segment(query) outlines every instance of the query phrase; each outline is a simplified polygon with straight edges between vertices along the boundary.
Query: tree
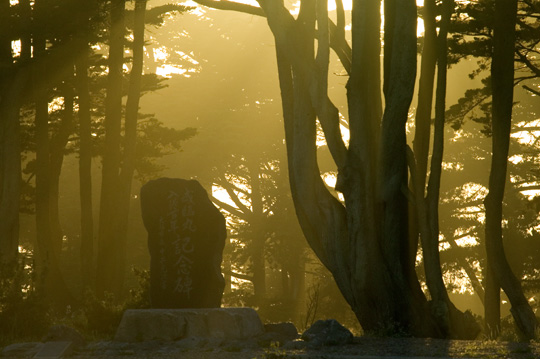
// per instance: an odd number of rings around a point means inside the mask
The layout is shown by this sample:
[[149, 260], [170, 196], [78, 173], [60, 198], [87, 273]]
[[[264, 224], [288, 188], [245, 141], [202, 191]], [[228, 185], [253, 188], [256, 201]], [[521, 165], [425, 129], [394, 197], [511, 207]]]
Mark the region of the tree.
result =
[[20, 131], [17, 101], [21, 91], [21, 73], [15, 69], [11, 48], [12, 33], [10, 28], [12, 11], [9, 1], [1, 1], [0, 6], [0, 141], [0, 218], [3, 218], [0, 222], [0, 276], [13, 270], [18, 251], [19, 221], [19, 201], [21, 181]]
[[122, 260], [118, 260], [117, 255], [122, 256], [121, 250], [123, 241], [118, 240], [117, 233], [119, 229], [116, 225], [118, 221], [116, 207], [119, 203], [118, 196], [120, 190], [119, 183], [119, 174], [121, 163], [121, 139], [123, 67], [124, 63], [125, 11], [125, 0], [112, 0], [110, 4], [109, 48], [107, 90], [105, 106], [105, 141], [103, 157], [102, 178], [100, 204], [96, 288], [98, 295], [108, 292], [118, 294], [123, 280], [124, 269]]
[[[484, 88], [467, 90], [464, 97], [450, 111], [454, 128], [461, 129], [464, 120], [470, 118], [484, 126], [483, 133], [488, 136], [494, 136], [494, 130], [508, 129], [508, 133], [500, 134], [498, 139], [494, 138], [492, 172], [489, 185], [493, 187], [492, 195], [485, 199], [487, 220], [485, 245], [490, 248], [500, 246], [498, 252], [490, 250], [487, 263], [483, 265], [482, 273], [485, 292], [485, 320], [490, 335], [498, 336], [500, 328], [500, 284], [491, 266], [496, 265], [502, 271], [506, 272], [507, 288], [512, 275], [502, 248], [502, 228], [497, 229], [498, 216], [503, 214], [502, 207], [503, 195], [506, 179], [506, 165], [510, 166], [511, 177], [520, 179], [509, 184], [511, 188], [505, 195], [505, 218], [510, 221], [508, 228], [504, 230], [505, 243], [512, 243], [512, 249], [517, 247], [522, 238], [510, 235], [518, 228], [510, 228], [510, 223], [516, 225], [509, 212], [516, 209], [516, 197], [522, 197], [521, 201], [527, 202], [519, 192], [536, 180], [526, 165], [538, 150], [529, 146], [525, 153], [517, 152], [525, 159], [522, 164], [507, 163], [509, 138], [505, 141], [501, 140], [511, 133], [515, 136], [521, 131], [520, 126], [510, 126], [510, 116], [504, 121], [505, 125], [494, 124], [496, 112], [500, 122], [502, 117], [514, 115], [516, 122], [528, 121], [522, 109], [523, 105], [507, 104], [513, 93], [510, 87], [502, 91], [503, 86], [523, 84], [523, 88], [528, 91], [540, 73], [535, 55], [538, 51], [538, 24], [533, 21], [538, 15], [537, 2], [519, 1], [514, 4], [508, 4], [504, 17], [493, 0], [481, 0], [460, 5], [457, 9], [458, 15], [452, 23], [452, 38], [450, 45], [454, 62], [464, 57], [473, 56], [479, 58], [479, 68], [470, 75], [477, 76], [489, 69], [491, 61], [491, 75], [483, 80]], [[522, 309], [513, 309], [513, 312], [520, 311], [522, 317], [529, 317], [529, 329], [522, 323], [517, 325], [526, 337], [530, 337], [533, 319], [527, 309], [529, 305], [521, 301]], [[515, 260], [512, 267], [517, 277], [513, 284], [513, 296], [522, 297], [521, 290], [517, 280], [522, 280], [519, 269], [523, 265], [515, 265]], [[534, 231], [522, 232], [522, 237], [530, 237]], [[528, 321], [517, 316], [515, 321]], [[505, 33], [508, 37], [502, 40], [501, 33]], [[519, 146], [515, 138], [513, 147]], [[495, 95], [495, 83], [499, 92]], [[483, 254], [478, 257], [483, 263]], [[513, 25], [508, 22], [513, 17]], [[499, 100], [495, 106], [495, 96]], [[510, 8], [519, 8], [517, 12]], [[505, 50], [507, 55], [501, 55]], [[498, 78], [494, 79], [494, 73]]]
[[[391, 330], [398, 328], [414, 335], [474, 337], [479, 330], [470, 316], [457, 311], [446, 298], [445, 288], [441, 284], [438, 246], [439, 228], [436, 214], [429, 222], [419, 220], [419, 228], [427, 223], [424, 237], [431, 238], [431, 251], [424, 250], [424, 263], [437, 271], [433, 282], [440, 283], [429, 287], [432, 302], [428, 302], [421, 290], [414, 272], [410, 270], [412, 257], [408, 228], [407, 170], [405, 125], [414, 86], [416, 62], [416, 36], [415, 31], [416, 11], [413, 1], [385, 1], [384, 58], [384, 111], [379, 93], [380, 7], [377, 1], [353, 1], [352, 24], [352, 48], [342, 38], [342, 16], [338, 15], [338, 25], [329, 20], [325, 2], [301, 2], [298, 16], [294, 18], [281, 2], [258, 1], [259, 8], [228, 1], [199, 0], [201, 4], [221, 9], [241, 11], [266, 17], [275, 39], [288, 155], [290, 183], [297, 214], [306, 238], [322, 262], [331, 270], [338, 285], [366, 331]], [[329, 46], [333, 48], [350, 76], [347, 86], [349, 114], [350, 141], [347, 147], [342, 141], [337, 110], [326, 95], [326, 84]], [[443, 51], [445, 38], [442, 34], [439, 44], [439, 74], [436, 137], [433, 153], [430, 179], [434, 182], [434, 196], [428, 195], [427, 202], [431, 212], [437, 205], [442, 155], [442, 138], [444, 118], [444, 79], [446, 68]], [[344, 202], [338, 201], [324, 186], [318, 169], [316, 141], [316, 118], [320, 122], [338, 171], [337, 190], [343, 194]], [[415, 195], [415, 207], [422, 206], [424, 189], [421, 185]], [[443, 20], [452, 13], [452, 2], [444, 2]], [[424, 148], [422, 156], [418, 150], [416, 161], [424, 163], [427, 153]], [[437, 298], [443, 298], [443, 306], [439, 306]], [[343, 12], [338, 0], [338, 14]], [[441, 21], [439, 33], [445, 32]], [[312, 46], [317, 39], [317, 50]]]
[[79, 175], [81, 218], [81, 247], [80, 251], [81, 269], [83, 287], [91, 288], [93, 283], [94, 253], [94, 224], [92, 200], [92, 189], [91, 166], [92, 153], [91, 112], [91, 102], [89, 84], [89, 64], [91, 51], [90, 47], [91, 15], [96, 13], [97, 1], [80, 0], [78, 16], [81, 29], [75, 38], [77, 50], [80, 55], [75, 65], [75, 85], [79, 100], [79, 108], [78, 112], [80, 145], [79, 150]]
[[[512, 313], [519, 330], [529, 339], [534, 339], [538, 325], [535, 315], [523, 293], [520, 282], [513, 273], [506, 258], [502, 241], [502, 204], [507, 174], [508, 153], [511, 125], [513, 101], [514, 71], [515, 32], [517, 9], [517, 1], [507, 1], [495, 0], [495, 7], [493, 41], [493, 54], [491, 70], [492, 87], [493, 91], [492, 118], [493, 147], [492, 154], [492, 162], [489, 183], [489, 192], [485, 200], [486, 212], [486, 249], [488, 261], [487, 269], [494, 278], [487, 282], [490, 286], [486, 291], [498, 292], [502, 287], [512, 303]], [[487, 309], [491, 309], [486, 306], [486, 322], [498, 333], [498, 326], [499, 316], [494, 316]], [[495, 300], [497, 306], [500, 300]]]
[[[105, 142], [103, 154], [102, 183], [101, 191], [96, 285], [97, 295], [102, 295], [106, 292], [113, 293], [118, 297], [122, 294], [125, 272], [125, 253], [130, 200], [132, 189], [132, 179], [136, 168], [137, 150], [137, 129], [139, 118], [139, 102], [142, 92], [141, 86], [143, 75], [145, 17], [146, 13], [146, 0], [136, 0], [133, 13], [127, 13], [125, 7], [125, 0], [110, 2], [109, 56], [108, 63], [107, 95], [105, 106]], [[128, 14], [132, 16], [133, 40], [132, 44], [133, 60], [131, 67], [124, 122], [122, 127], [123, 107], [122, 109], [123, 85], [124, 46]], [[190, 8], [179, 5], [167, 5], [154, 8], [149, 21], [155, 24], [161, 24], [163, 14], [174, 11], [183, 12]], [[188, 138], [193, 134], [186, 133]]]

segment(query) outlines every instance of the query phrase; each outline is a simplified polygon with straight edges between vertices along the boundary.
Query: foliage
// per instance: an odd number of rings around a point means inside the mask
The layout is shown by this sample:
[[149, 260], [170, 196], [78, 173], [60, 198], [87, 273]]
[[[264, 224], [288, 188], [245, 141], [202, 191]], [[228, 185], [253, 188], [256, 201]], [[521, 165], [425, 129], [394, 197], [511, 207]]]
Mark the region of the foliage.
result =
[[32, 340], [40, 339], [45, 333], [52, 321], [51, 313], [45, 302], [40, 294], [36, 292], [32, 272], [28, 269], [31, 265], [27, 256], [21, 256], [18, 265], [8, 273], [4, 272], [0, 279], [0, 345], [21, 339]]

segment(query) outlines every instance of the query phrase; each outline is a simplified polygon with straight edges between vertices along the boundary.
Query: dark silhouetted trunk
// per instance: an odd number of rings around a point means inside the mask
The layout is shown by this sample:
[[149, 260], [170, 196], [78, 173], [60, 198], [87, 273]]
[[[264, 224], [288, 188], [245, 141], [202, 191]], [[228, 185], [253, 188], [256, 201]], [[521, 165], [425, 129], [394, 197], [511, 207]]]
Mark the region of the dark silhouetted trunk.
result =
[[117, 260], [115, 271], [117, 271], [119, 276], [118, 282], [123, 284], [124, 278], [124, 270], [126, 258], [127, 231], [128, 229], [129, 211], [132, 197], [131, 193], [132, 185], [132, 180], [135, 169], [136, 153], [137, 129], [139, 102], [141, 94], [141, 82], [143, 70], [144, 52], [144, 40], [146, 0], [135, 0], [135, 6], [132, 51], [133, 55], [132, 69], [131, 69], [125, 118], [124, 151], [122, 161], [122, 168], [120, 176], [119, 198], [117, 223], [112, 225], [118, 228], [115, 248], [116, 262]]
[[78, 111], [80, 144], [79, 147], [79, 175], [80, 195], [81, 217], [81, 246], [80, 250], [81, 270], [83, 289], [89, 288], [93, 288], [94, 248], [94, 223], [92, 193], [92, 177], [91, 173], [92, 163], [92, 143], [91, 120], [91, 101], [89, 85], [89, 58], [91, 51], [89, 45], [89, 36], [90, 32], [89, 19], [90, 14], [94, 13], [95, 1], [80, 0], [80, 32], [77, 38], [77, 44], [80, 55], [76, 62], [76, 77], [75, 81], [79, 107]]
[[9, 17], [10, 0], [1, 0], [0, 5], [0, 276], [12, 274], [15, 267], [18, 252], [19, 234], [19, 218], [21, 173], [19, 109], [17, 104], [22, 80], [19, 72], [14, 77], [14, 68], [11, 50], [11, 37], [9, 32], [11, 21]]
[[74, 94], [70, 84], [66, 83], [63, 90], [64, 94], [64, 109], [61, 118], [61, 122], [57, 132], [51, 140], [50, 147], [50, 165], [49, 169], [50, 177], [50, 210], [51, 232], [51, 245], [58, 259], [62, 248], [63, 238], [64, 237], [59, 215], [59, 186], [60, 178], [64, 156], [69, 137], [73, 131], [73, 118]]
[[[422, 51], [417, 106], [415, 120], [415, 131], [413, 143], [414, 156], [416, 160], [416, 173], [413, 174], [417, 183], [413, 183], [411, 187], [417, 201], [425, 196], [425, 191], [429, 150], [433, 100], [435, 69], [437, 60], [436, 49], [437, 32], [436, 23], [436, 9], [435, 0], [426, 0], [422, 9], [422, 17], [424, 21], [424, 35]], [[419, 225], [418, 210], [412, 200], [409, 204], [409, 235], [410, 239], [409, 248], [409, 271], [415, 271], [415, 260], [418, 248], [418, 237], [420, 230]]]
[[98, 295], [102, 296], [105, 292], [113, 293], [118, 296], [122, 293], [122, 282], [124, 275], [124, 266], [119, 263], [119, 259], [123, 254], [119, 252], [118, 222], [118, 210], [120, 189], [119, 184], [121, 153], [120, 147], [121, 143], [122, 95], [124, 39], [125, 29], [124, 22], [125, 0], [112, 0], [110, 4], [109, 55], [108, 63], [109, 68], [105, 106], [105, 142], [103, 155], [102, 182], [100, 204], [98, 249], [97, 264], [96, 289]]
[[36, 182], [36, 195], [35, 199], [36, 215], [36, 230], [38, 266], [37, 264], [38, 282], [46, 292], [46, 283], [51, 274], [51, 252], [50, 194], [49, 152], [50, 154], [48, 115], [48, 96], [47, 91], [43, 88], [39, 88], [37, 84], [42, 83], [38, 77], [43, 75], [46, 70], [42, 64], [45, 50], [45, 39], [36, 34], [33, 39], [33, 50], [34, 58], [38, 63], [33, 70], [33, 91], [35, 106], [35, 132], [36, 154], [35, 176]]
[[507, 175], [507, 168], [513, 101], [515, 34], [517, 7], [517, 0], [495, 0], [495, 6], [492, 65], [491, 72], [493, 97], [492, 106], [492, 128], [493, 138], [491, 170], [489, 180], [489, 192], [485, 200], [486, 214], [486, 236], [485, 240], [488, 263], [488, 268], [490, 268], [511, 302], [511, 311], [517, 326], [525, 337], [531, 339], [535, 337], [538, 325], [535, 315], [523, 293], [519, 279], [515, 277], [507, 261], [502, 240], [502, 206]]
[[[33, 37], [33, 53], [34, 63], [32, 73], [33, 93], [35, 105], [35, 127], [36, 161], [35, 171], [36, 185], [36, 196], [35, 200], [36, 210], [36, 237], [37, 249], [36, 258], [37, 288], [45, 297], [48, 303], [57, 308], [65, 308], [66, 305], [73, 304], [73, 299], [64, 282], [52, 241], [51, 222], [51, 193], [50, 150], [51, 146], [49, 138], [48, 91], [49, 82], [43, 79], [49, 73], [45, 59], [46, 55], [45, 50], [46, 41], [42, 29], [38, 29]], [[35, 16], [42, 19], [45, 15], [44, 3], [37, 1], [35, 7]]]
[[94, 227], [92, 197], [92, 177], [91, 173], [92, 145], [90, 99], [88, 71], [89, 49], [87, 41], [83, 40], [81, 55], [76, 66], [76, 78], [79, 103], [79, 108], [78, 112], [80, 144], [79, 153], [79, 173], [80, 195], [81, 217], [81, 247], [80, 252], [82, 280], [83, 288], [93, 288], [94, 234]]
[[501, 331], [501, 286], [494, 271], [491, 262], [492, 260], [488, 256], [484, 270], [485, 274], [485, 281], [484, 317], [487, 334], [490, 339], [497, 339]]

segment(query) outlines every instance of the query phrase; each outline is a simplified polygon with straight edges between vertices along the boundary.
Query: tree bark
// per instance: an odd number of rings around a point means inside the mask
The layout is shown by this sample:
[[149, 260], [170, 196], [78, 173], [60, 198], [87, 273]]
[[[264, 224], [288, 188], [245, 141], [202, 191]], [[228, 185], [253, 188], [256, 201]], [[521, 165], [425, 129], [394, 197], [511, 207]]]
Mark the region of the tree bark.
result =
[[106, 292], [120, 296], [122, 292], [124, 266], [119, 264], [119, 259], [123, 254], [119, 252], [120, 247], [117, 233], [118, 211], [120, 187], [119, 179], [121, 160], [121, 130], [124, 39], [125, 29], [124, 22], [125, 0], [112, 0], [110, 4], [109, 55], [109, 71], [107, 83], [107, 92], [105, 104], [105, 141], [103, 158], [101, 196], [100, 201], [99, 230], [97, 265], [96, 290], [98, 296], [102, 296]]
[[413, 143], [413, 148], [417, 164], [417, 175], [420, 182], [420, 187], [423, 191], [420, 196], [425, 196], [425, 189], [429, 150], [432, 113], [435, 71], [437, 60], [437, 38], [436, 15], [436, 7], [435, 0], [426, 0], [422, 9], [422, 18], [424, 21], [424, 37], [422, 50], [418, 97], [415, 121], [415, 133]]
[[[429, 153], [430, 137], [433, 101], [435, 70], [437, 59], [436, 51], [437, 43], [436, 12], [436, 7], [435, 0], [426, 0], [422, 9], [422, 17], [424, 21], [424, 35], [421, 60], [418, 97], [415, 120], [415, 130], [413, 144], [414, 155], [416, 162], [416, 173], [413, 175], [417, 182], [412, 184], [412, 191], [415, 195], [416, 201], [424, 198], [427, 174], [427, 169]], [[409, 271], [416, 271], [414, 262], [417, 254], [418, 246], [418, 238], [420, 230], [418, 211], [414, 203], [409, 202], [409, 254], [411, 259], [409, 261]]]
[[492, 106], [492, 131], [493, 135], [492, 160], [489, 182], [489, 192], [485, 200], [486, 214], [486, 236], [485, 241], [487, 257], [494, 274], [508, 297], [512, 306], [511, 311], [517, 326], [525, 338], [531, 339], [535, 338], [538, 325], [535, 315], [523, 293], [520, 282], [514, 275], [507, 261], [502, 240], [502, 206], [507, 175], [507, 168], [513, 101], [514, 60], [515, 40], [515, 28], [517, 13], [517, 0], [495, 0], [495, 8], [493, 42], [493, 50], [491, 72], [493, 97]]
[[443, 0], [439, 33], [436, 46], [437, 52], [437, 80], [435, 110], [434, 139], [426, 201], [429, 217], [428, 223], [430, 235], [423, 242], [425, 270], [432, 301], [431, 303], [432, 311], [447, 332], [446, 337], [458, 338], [475, 339], [480, 332], [480, 328], [472, 316], [468, 313], [461, 313], [450, 300], [443, 280], [439, 252], [439, 211], [440, 187], [444, 146], [445, 102], [446, 98], [447, 76], [447, 35], [451, 16], [454, 10], [454, 0]]
[[58, 131], [51, 140], [50, 149], [50, 163], [49, 167], [50, 179], [50, 208], [51, 230], [51, 247], [54, 252], [56, 257], [59, 258], [61, 252], [63, 240], [63, 232], [59, 215], [59, 185], [61, 172], [66, 146], [73, 131], [74, 101], [74, 94], [70, 84], [64, 83], [64, 110], [61, 117], [61, 122]]
[[[36, 231], [37, 255], [39, 259], [38, 272], [38, 282], [41, 287], [43, 292], [46, 292], [46, 278], [50, 277], [50, 267], [51, 234], [50, 211], [50, 189], [49, 156], [50, 151], [48, 118], [48, 94], [44, 88], [38, 88], [39, 78], [41, 74], [45, 73], [46, 69], [41, 66], [35, 65], [32, 78], [35, 107], [35, 132], [36, 154], [35, 178], [36, 180], [36, 197], [35, 201], [36, 211]], [[33, 38], [33, 48], [34, 60], [44, 62], [43, 58], [45, 55], [45, 38], [39, 35], [35, 34]]]
[[0, 5], [0, 220], [0, 277], [12, 275], [15, 269], [18, 251], [19, 235], [19, 219], [21, 171], [19, 108], [17, 104], [21, 90], [20, 81], [20, 71], [13, 77], [14, 67], [11, 49], [11, 37], [9, 33], [9, 26], [11, 22], [9, 16], [10, 0], [1, 0]]
[[250, 249], [251, 255], [252, 272], [254, 291], [255, 304], [260, 307], [266, 305], [266, 272], [265, 253], [266, 235], [264, 225], [265, 218], [263, 204], [263, 195], [261, 191], [260, 166], [258, 159], [254, 158], [248, 158], [247, 167], [250, 179], [252, 216], [250, 223], [252, 240]]
[[488, 337], [492, 339], [495, 339], [499, 337], [501, 330], [501, 286], [495, 274], [491, 262], [493, 260], [488, 257], [483, 271], [484, 273], [485, 288], [484, 311], [484, 322]]
[[132, 181], [135, 169], [136, 155], [137, 130], [139, 105], [141, 94], [141, 84], [143, 71], [144, 53], [144, 44], [146, 0], [136, 0], [135, 3], [133, 37], [132, 49], [133, 59], [129, 83], [128, 96], [126, 105], [125, 124], [124, 151], [122, 159], [122, 167], [120, 177], [120, 183], [118, 223], [114, 225], [118, 227], [116, 242], [116, 270], [119, 274], [119, 283], [123, 283], [124, 279], [124, 271], [126, 259], [127, 234], [128, 230], [129, 214], [132, 196]]
[[[76, 63], [76, 89], [78, 96], [78, 100], [79, 108], [78, 112], [80, 145], [79, 150], [79, 175], [80, 195], [81, 217], [81, 247], [80, 251], [82, 282], [84, 288], [93, 288], [94, 236], [94, 226], [92, 198], [92, 177], [91, 173], [92, 147], [91, 118], [91, 103], [88, 74], [90, 50], [88, 36], [90, 30], [88, 25], [89, 23], [88, 14], [83, 10], [81, 13], [81, 33], [78, 39], [80, 51], [80, 55]], [[87, 0], [81, 0], [81, 8], [86, 9]]]

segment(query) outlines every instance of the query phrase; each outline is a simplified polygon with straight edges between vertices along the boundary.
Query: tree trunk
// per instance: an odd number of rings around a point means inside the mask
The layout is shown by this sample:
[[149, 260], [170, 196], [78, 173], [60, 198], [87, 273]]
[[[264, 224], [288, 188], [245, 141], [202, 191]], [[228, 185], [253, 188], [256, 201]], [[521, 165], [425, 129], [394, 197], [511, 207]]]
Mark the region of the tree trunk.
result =
[[264, 227], [265, 218], [264, 213], [260, 179], [260, 165], [258, 159], [253, 158], [249, 158], [247, 164], [250, 178], [252, 217], [250, 224], [252, 237], [251, 248], [250, 247], [253, 281], [255, 305], [260, 307], [264, 307], [266, 303], [266, 276], [265, 253], [266, 235]]
[[[80, 251], [82, 282], [84, 289], [93, 287], [94, 238], [94, 227], [92, 197], [92, 178], [91, 171], [92, 149], [91, 116], [91, 104], [88, 72], [90, 51], [87, 32], [88, 16], [83, 14], [81, 21], [83, 28], [80, 40], [80, 56], [77, 61], [76, 68], [76, 87], [78, 96], [79, 110], [78, 109], [80, 143], [79, 152], [79, 175], [80, 195], [81, 217], [81, 247]], [[83, 3], [87, 1], [82, 0]]]
[[112, 0], [110, 4], [110, 20], [109, 59], [109, 71], [107, 83], [107, 92], [105, 104], [105, 141], [103, 158], [101, 196], [100, 203], [99, 234], [97, 264], [96, 291], [98, 296], [102, 296], [106, 292], [120, 296], [123, 288], [124, 266], [119, 264], [122, 254], [120, 250], [117, 224], [120, 187], [119, 179], [121, 159], [121, 152], [120, 148], [121, 140], [122, 96], [124, 37], [125, 29], [124, 22], [125, 0]]
[[125, 125], [124, 148], [122, 169], [120, 177], [120, 189], [118, 221], [116, 225], [118, 229], [117, 235], [116, 254], [116, 270], [121, 276], [118, 281], [123, 284], [126, 258], [127, 235], [129, 215], [129, 211], [132, 197], [131, 193], [132, 185], [132, 180], [135, 169], [136, 154], [137, 128], [139, 104], [141, 93], [141, 81], [143, 72], [144, 52], [144, 36], [145, 24], [146, 0], [135, 0], [134, 22], [132, 52], [133, 50], [133, 59], [129, 85], [128, 96], [126, 106]]
[[[436, 51], [437, 42], [436, 13], [436, 7], [435, 0], [426, 0], [422, 9], [422, 17], [424, 21], [424, 35], [422, 51], [417, 106], [415, 120], [415, 130], [413, 144], [414, 155], [416, 162], [416, 171], [413, 175], [417, 183], [411, 183], [411, 189], [415, 196], [416, 200], [423, 198], [425, 194], [425, 190], [427, 174], [427, 166], [428, 162], [433, 101], [433, 97], [435, 70], [437, 58]], [[412, 200], [409, 204], [409, 235], [410, 239], [409, 248], [409, 271], [416, 271], [415, 263], [418, 247], [418, 236], [420, 231], [417, 205], [416, 207]]]
[[[402, 330], [419, 335], [432, 335], [438, 330], [430, 318], [422, 320], [427, 309], [422, 293], [412, 293], [401, 272], [394, 276], [387, 264], [396, 260], [402, 264], [402, 258], [385, 258], [379, 242], [382, 236], [380, 221], [381, 207], [377, 203], [377, 166], [379, 162], [376, 157], [381, 109], [379, 69], [379, 41], [380, 7], [378, 2], [356, 1], [353, 6], [353, 47], [351, 77], [348, 84], [349, 116], [351, 138], [345, 163], [338, 160], [338, 186], [345, 196], [346, 208], [329, 193], [321, 179], [317, 163], [315, 117], [324, 118], [325, 114], [310, 91], [310, 83], [315, 77], [313, 60], [310, 56], [309, 45], [313, 40], [305, 35], [310, 33], [302, 28], [307, 22], [295, 23], [283, 6], [275, 2], [259, 1], [267, 16], [269, 25], [275, 36], [289, 166], [289, 178], [297, 215], [305, 236], [317, 255], [333, 274], [336, 282], [366, 331]], [[411, 1], [406, 8], [415, 15], [415, 5]], [[403, 142], [398, 141], [389, 147], [397, 150]], [[405, 171], [404, 177], [406, 182], [406, 161], [400, 164]], [[327, 141], [337, 141], [341, 139], [327, 137]], [[403, 129], [397, 129], [396, 135], [405, 130], [403, 121]], [[414, 40], [414, 24], [410, 28]], [[414, 15], [406, 21], [416, 20]]]
[[0, 5], [0, 220], [0, 277], [12, 275], [15, 269], [18, 251], [19, 235], [19, 218], [21, 173], [19, 107], [17, 104], [21, 90], [16, 81], [21, 81], [20, 73], [13, 77], [13, 62], [11, 50], [11, 37], [9, 33], [9, 26], [11, 22], [9, 16], [10, 0], [1, 0]]
[[485, 286], [484, 312], [485, 326], [488, 337], [495, 340], [500, 335], [501, 329], [501, 286], [495, 274], [491, 262], [491, 260], [488, 256], [483, 272], [485, 272], [484, 276]]
[[432, 299], [431, 306], [432, 312], [442, 325], [446, 337], [469, 339], [475, 339], [480, 332], [480, 328], [472, 316], [468, 313], [461, 313], [450, 300], [443, 280], [439, 252], [439, 214], [440, 184], [442, 172], [442, 164], [444, 148], [445, 101], [446, 97], [447, 69], [447, 40], [448, 28], [454, 7], [454, 0], [443, 0], [439, 34], [437, 41], [437, 79], [435, 112], [434, 141], [426, 201], [427, 209], [429, 214], [428, 218], [429, 236], [422, 241], [423, 245], [424, 260], [427, 282]]
[[507, 174], [507, 166], [511, 124], [513, 101], [514, 60], [515, 42], [515, 28], [517, 13], [517, 0], [495, 0], [495, 7], [492, 64], [491, 71], [493, 97], [492, 106], [492, 128], [493, 136], [492, 161], [489, 182], [489, 192], [485, 200], [486, 214], [486, 236], [485, 240], [487, 257], [496, 278], [507, 295], [512, 305], [511, 311], [517, 325], [524, 337], [531, 339], [535, 337], [538, 325], [535, 315], [523, 293], [519, 279], [514, 276], [506, 258], [502, 238], [502, 205]]
[[50, 178], [50, 207], [51, 229], [51, 244], [57, 258], [59, 258], [61, 252], [63, 240], [63, 232], [59, 216], [59, 184], [65, 149], [73, 130], [73, 117], [74, 95], [70, 84], [65, 83], [64, 92], [64, 110], [62, 115], [60, 127], [55, 135], [51, 140], [50, 149], [50, 164], [49, 168]]
[[413, 148], [417, 164], [417, 175], [422, 191], [421, 196], [425, 196], [425, 189], [427, 170], [429, 150], [433, 100], [435, 70], [437, 59], [437, 55], [436, 51], [437, 45], [436, 8], [435, 0], [425, 0], [422, 12], [424, 23], [424, 35], [421, 62], [421, 68], [418, 93], [418, 100], [415, 121], [415, 132], [413, 144]]
[[[475, 292], [479, 298], [481, 302], [485, 305], [485, 290], [482, 284], [478, 278], [473, 267], [468, 263], [465, 257], [457, 256], [457, 260], [459, 264], [465, 271], [468, 277]], [[448, 241], [451, 247], [456, 250], [459, 250], [459, 246], [453, 238], [447, 238]]]
[[[45, 70], [42, 65], [38, 68], [36, 64], [32, 79], [35, 104], [35, 132], [36, 154], [35, 179], [36, 179], [36, 196], [35, 200], [36, 214], [36, 228], [37, 256], [39, 259], [37, 267], [37, 274], [38, 282], [44, 292], [46, 290], [46, 278], [50, 277], [50, 263], [51, 235], [50, 212], [50, 185], [49, 162], [49, 152], [48, 99], [46, 89], [36, 87], [39, 82], [38, 78]], [[44, 55], [45, 47], [45, 39], [36, 34], [33, 39], [33, 47], [34, 59], [41, 60]]]

